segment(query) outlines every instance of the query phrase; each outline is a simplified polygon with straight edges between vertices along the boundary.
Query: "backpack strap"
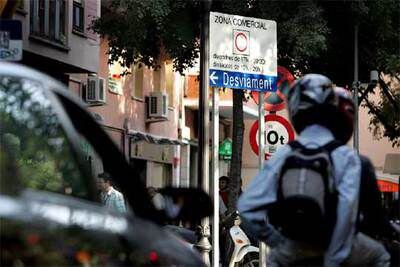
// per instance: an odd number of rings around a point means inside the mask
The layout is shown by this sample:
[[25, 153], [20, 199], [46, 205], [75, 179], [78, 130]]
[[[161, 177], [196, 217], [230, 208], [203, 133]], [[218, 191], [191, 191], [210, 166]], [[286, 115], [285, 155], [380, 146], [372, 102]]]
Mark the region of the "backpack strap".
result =
[[316, 148], [308, 148], [300, 143], [299, 141], [295, 140], [287, 144], [294, 150], [299, 150], [303, 153], [307, 155], [310, 155], [325, 151], [329, 153], [329, 154], [334, 150], [339, 147], [343, 145], [343, 143], [337, 140], [333, 140], [322, 146], [320, 146]]
[[333, 140], [329, 142], [328, 143], [321, 147], [323, 151], [326, 151], [328, 155], [332, 166], [333, 166], [333, 162], [332, 153], [335, 149], [343, 145], [343, 143], [337, 140]]
[[295, 140], [292, 141], [287, 144], [291, 147], [291, 148], [295, 150], [300, 149], [302, 149], [304, 147], [299, 141]]
[[329, 154], [337, 148], [345, 144], [343, 144], [343, 143], [337, 140], [333, 140], [329, 142], [323, 146], [322, 145], [322, 149], [328, 152], [329, 152]]
[[288, 143], [288, 145], [293, 149], [291, 150], [299, 151], [303, 154], [307, 155], [311, 155], [322, 151], [321, 147], [313, 148], [308, 148], [300, 143], [299, 141], [295, 140], [293, 141]]

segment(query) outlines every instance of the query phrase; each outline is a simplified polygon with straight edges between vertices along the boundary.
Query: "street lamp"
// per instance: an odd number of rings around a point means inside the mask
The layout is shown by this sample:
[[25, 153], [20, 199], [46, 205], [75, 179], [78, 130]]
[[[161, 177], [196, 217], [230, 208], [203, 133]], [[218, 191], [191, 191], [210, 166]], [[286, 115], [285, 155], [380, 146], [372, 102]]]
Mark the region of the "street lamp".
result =
[[[371, 91], [377, 85], [379, 78], [379, 76], [378, 71], [374, 70], [373, 69], [370, 73], [370, 79], [369, 83], [361, 83], [358, 79], [353, 82], [353, 93], [355, 108], [354, 120], [353, 145], [354, 149], [359, 153], [359, 117], [358, 119], [359, 106], [364, 97], [366, 97], [369, 91]], [[359, 89], [363, 87], [363, 91], [360, 103], [359, 102]], [[357, 66], [357, 77], [355, 78], [358, 78], [358, 63]]]
[[359, 25], [355, 23], [354, 30], [354, 81], [352, 86], [355, 109], [354, 120], [353, 143], [353, 147], [359, 154], [359, 120], [358, 116], [359, 106], [359, 88], [365, 88], [365, 89], [362, 95], [361, 102], [364, 96], [365, 98], [369, 91], [373, 89], [377, 84], [379, 79], [379, 75], [378, 71], [374, 70], [370, 71], [370, 81], [368, 84], [359, 82], [358, 71], [359, 73], [358, 56], [358, 35]]

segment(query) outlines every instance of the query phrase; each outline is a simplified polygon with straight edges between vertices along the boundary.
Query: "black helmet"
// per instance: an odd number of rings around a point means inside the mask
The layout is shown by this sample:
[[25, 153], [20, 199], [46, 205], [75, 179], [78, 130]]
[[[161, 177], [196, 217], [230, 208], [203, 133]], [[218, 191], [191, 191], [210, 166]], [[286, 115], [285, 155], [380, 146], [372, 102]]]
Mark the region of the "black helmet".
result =
[[341, 87], [334, 87], [334, 91], [338, 98], [338, 112], [339, 110], [338, 116], [335, 120], [337, 123], [335, 131], [335, 137], [344, 143], [347, 143], [350, 139], [352, 135], [354, 128], [354, 121], [355, 107], [353, 99], [351, 93], [347, 90]]
[[318, 74], [308, 74], [293, 83], [288, 95], [288, 107], [289, 117], [297, 133], [299, 133], [306, 127], [313, 124], [318, 124], [326, 127], [333, 131], [332, 122], [335, 118], [334, 117], [337, 112], [338, 103], [338, 99], [333, 90], [333, 86], [331, 80], [325, 76]]

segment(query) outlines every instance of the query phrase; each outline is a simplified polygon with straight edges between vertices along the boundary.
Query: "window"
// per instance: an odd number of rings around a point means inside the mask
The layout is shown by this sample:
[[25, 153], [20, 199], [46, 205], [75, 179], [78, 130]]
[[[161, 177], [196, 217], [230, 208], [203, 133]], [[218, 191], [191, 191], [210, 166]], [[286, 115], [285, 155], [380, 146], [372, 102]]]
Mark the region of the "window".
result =
[[154, 187], [159, 188], [167, 187], [172, 185], [172, 165], [170, 164], [160, 163], [156, 162], [152, 162], [151, 169], [151, 176], [149, 176], [150, 180], [145, 183], [147, 184]]
[[172, 62], [168, 62], [165, 66], [165, 72], [166, 86], [166, 90], [168, 97], [168, 105], [169, 107], [173, 107], [174, 87], [174, 79], [173, 64]]
[[76, 31], [83, 33], [84, 33], [84, 9], [82, 1], [74, 1], [73, 4], [73, 30]]
[[30, 28], [31, 35], [47, 39], [51, 41], [59, 43], [63, 45], [67, 44], [65, 25], [66, 27], [66, 7], [65, 0], [37, 0], [35, 1], [31, 1], [30, 19], [31, 29]]
[[141, 66], [138, 64], [137, 63], [134, 67], [134, 85], [132, 97], [139, 99], [143, 99], [143, 77], [144, 71], [143, 73], [144, 67], [145, 66]]

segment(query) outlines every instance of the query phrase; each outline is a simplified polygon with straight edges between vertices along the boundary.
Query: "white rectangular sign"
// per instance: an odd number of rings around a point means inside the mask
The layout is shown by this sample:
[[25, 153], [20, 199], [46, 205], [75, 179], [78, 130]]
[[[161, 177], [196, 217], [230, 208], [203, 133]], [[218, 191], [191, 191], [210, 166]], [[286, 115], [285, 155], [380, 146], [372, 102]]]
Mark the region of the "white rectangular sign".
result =
[[0, 20], [0, 61], [4, 60], [11, 61], [18, 61], [22, 60], [23, 51], [22, 30], [22, 25], [21, 21], [15, 20]]
[[252, 90], [259, 91], [276, 91], [277, 73], [277, 45], [276, 22], [268, 20], [226, 14], [214, 12], [210, 12], [210, 53], [209, 64], [210, 86], [226, 87], [227, 88]]

